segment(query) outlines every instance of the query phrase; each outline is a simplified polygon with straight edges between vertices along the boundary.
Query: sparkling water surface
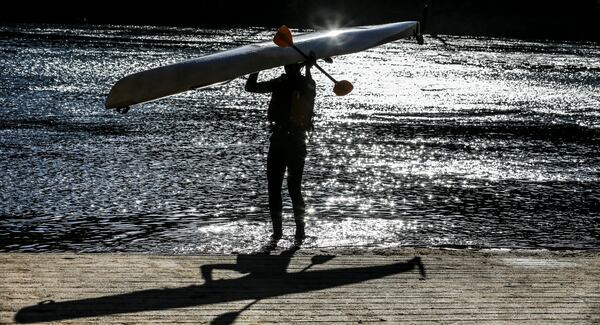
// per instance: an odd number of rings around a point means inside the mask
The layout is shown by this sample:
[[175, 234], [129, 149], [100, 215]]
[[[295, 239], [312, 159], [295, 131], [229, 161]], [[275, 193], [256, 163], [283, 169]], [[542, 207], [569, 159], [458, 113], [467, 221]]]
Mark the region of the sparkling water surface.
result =
[[[443, 36], [427, 38], [423, 47], [408, 39], [356, 54], [335, 58], [333, 64], [321, 63], [335, 78], [350, 80], [356, 88], [349, 96], [335, 97], [330, 81], [316, 70], [313, 74], [318, 84], [316, 127], [309, 144], [303, 189], [308, 207], [306, 248], [375, 248], [417, 246], [509, 248], [600, 248], [600, 44]], [[134, 107], [125, 116], [103, 108], [111, 84], [131, 73], [254, 42], [271, 40], [273, 31], [260, 28], [226, 29], [112, 26], [6, 25], [0, 29], [0, 251], [160, 252], [165, 253], [252, 252], [264, 244], [270, 233], [266, 187], [266, 158], [269, 132], [265, 120], [269, 96], [244, 92], [244, 77], [224, 85], [185, 93]], [[290, 199], [284, 192], [284, 245], [291, 245], [294, 229]], [[282, 68], [261, 73], [260, 80], [278, 76]]]

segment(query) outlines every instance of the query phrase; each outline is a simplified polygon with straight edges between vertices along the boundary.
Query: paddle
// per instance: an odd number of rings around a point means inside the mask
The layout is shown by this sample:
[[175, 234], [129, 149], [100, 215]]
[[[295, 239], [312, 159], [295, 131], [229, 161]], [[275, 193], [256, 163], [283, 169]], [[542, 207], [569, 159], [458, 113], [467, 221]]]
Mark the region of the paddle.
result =
[[[287, 26], [284, 25], [279, 28], [274, 37], [274, 43], [278, 46], [284, 48], [291, 47], [303, 56], [307, 60], [312, 59], [296, 46], [295, 46], [293, 42], [293, 38], [291, 32]], [[333, 90], [336, 95], [340, 96], [344, 96], [350, 93], [353, 89], [353, 85], [349, 81], [345, 80], [338, 81], [325, 71], [315, 62], [314, 65], [316, 67], [331, 80], [335, 83]]]

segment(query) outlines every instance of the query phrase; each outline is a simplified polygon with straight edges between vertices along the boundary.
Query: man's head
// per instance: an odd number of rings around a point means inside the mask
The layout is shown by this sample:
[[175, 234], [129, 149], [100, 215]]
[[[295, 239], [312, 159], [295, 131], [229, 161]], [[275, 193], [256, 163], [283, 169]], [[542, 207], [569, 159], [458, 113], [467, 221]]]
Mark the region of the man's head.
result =
[[296, 75], [300, 74], [300, 72], [302, 65], [301, 63], [292, 63], [294, 64], [289, 64], [284, 66], [284, 67], [286, 74], [291, 75]]

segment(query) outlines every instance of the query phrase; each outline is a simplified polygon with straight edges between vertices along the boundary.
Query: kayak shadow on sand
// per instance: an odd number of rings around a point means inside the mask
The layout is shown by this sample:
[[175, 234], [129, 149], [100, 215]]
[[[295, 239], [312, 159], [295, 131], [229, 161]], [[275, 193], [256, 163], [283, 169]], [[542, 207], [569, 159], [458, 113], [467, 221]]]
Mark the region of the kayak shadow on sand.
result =
[[[317, 255], [312, 257], [311, 264], [296, 272], [286, 272], [295, 251], [286, 251], [279, 255], [262, 254], [238, 255], [236, 264], [214, 264], [201, 266], [201, 272], [206, 282], [201, 285], [193, 285], [179, 288], [151, 289], [101, 297], [57, 302], [53, 301], [45, 301], [23, 308], [16, 313], [14, 320], [18, 323], [48, 322], [88, 317], [97, 317], [118, 314], [207, 305], [233, 301], [254, 300], [240, 310], [225, 313], [213, 319], [212, 324], [231, 324], [244, 311], [260, 300], [288, 294], [314, 291], [361, 282], [410, 271], [418, 270], [421, 279], [425, 279], [425, 269], [419, 256], [406, 261], [377, 266], [329, 269], [308, 271], [313, 265], [325, 263], [336, 257], [331, 255]], [[216, 269], [233, 270], [246, 275], [235, 279], [212, 279], [212, 271]]]

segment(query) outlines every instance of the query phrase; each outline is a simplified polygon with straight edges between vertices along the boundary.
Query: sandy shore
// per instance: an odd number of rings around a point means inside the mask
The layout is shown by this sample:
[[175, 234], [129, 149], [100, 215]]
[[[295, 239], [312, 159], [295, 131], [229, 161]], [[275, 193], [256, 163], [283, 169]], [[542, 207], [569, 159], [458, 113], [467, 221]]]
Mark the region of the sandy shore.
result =
[[176, 256], [132, 254], [6, 253], [0, 255], [0, 323], [58, 322], [63, 323], [188, 323], [212, 324], [319, 323], [457, 323], [600, 324], [600, 251], [533, 251], [409, 249], [345, 250], [299, 251], [292, 255], [274, 251], [271, 255], [216, 255]]

